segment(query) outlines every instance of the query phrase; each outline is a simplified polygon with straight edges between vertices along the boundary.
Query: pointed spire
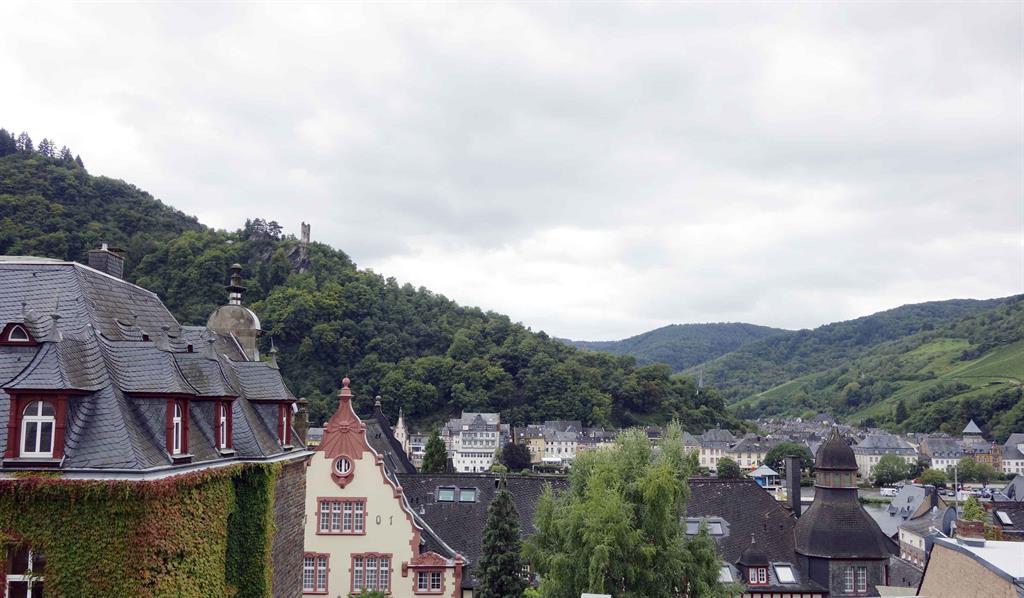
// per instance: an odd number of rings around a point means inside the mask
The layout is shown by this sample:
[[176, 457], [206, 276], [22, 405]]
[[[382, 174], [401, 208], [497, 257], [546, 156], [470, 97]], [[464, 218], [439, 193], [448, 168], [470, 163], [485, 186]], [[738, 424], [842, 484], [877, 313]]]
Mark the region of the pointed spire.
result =
[[271, 345], [269, 352], [269, 366], [275, 369], [279, 369], [279, 366], [277, 362], [277, 355], [278, 351], [274, 343], [273, 337], [272, 335], [270, 339]]

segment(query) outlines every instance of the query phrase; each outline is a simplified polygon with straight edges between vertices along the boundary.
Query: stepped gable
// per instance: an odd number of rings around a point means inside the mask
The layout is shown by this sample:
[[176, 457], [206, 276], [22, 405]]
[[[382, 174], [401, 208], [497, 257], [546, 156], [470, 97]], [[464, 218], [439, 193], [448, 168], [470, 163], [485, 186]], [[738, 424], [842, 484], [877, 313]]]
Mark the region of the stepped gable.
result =
[[796, 549], [801, 555], [831, 559], [884, 559], [899, 553], [896, 545], [885, 534], [871, 516], [866, 513], [858, 500], [856, 480], [857, 465], [852, 449], [840, 434], [837, 428], [833, 428], [829, 436], [819, 449], [816, 459], [815, 485], [816, 489], [815, 499], [806, 513], [799, 518], [795, 531]]

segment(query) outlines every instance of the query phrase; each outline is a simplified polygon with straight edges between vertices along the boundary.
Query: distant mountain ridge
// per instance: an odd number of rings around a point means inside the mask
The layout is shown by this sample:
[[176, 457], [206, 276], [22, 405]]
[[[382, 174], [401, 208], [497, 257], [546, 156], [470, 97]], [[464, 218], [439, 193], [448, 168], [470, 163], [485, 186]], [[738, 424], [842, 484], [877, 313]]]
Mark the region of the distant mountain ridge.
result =
[[639, 364], [663, 363], [669, 365], [673, 371], [678, 372], [734, 351], [748, 343], [779, 334], [792, 334], [792, 331], [745, 323], [692, 323], [688, 324], [672, 324], [621, 340], [613, 341], [588, 341], [566, 340], [571, 345], [584, 349], [634, 356]]
[[802, 330], [789, 334], [771, 336], [745, 344], [736, 350], [703, 364], [705, 382], [715, 386], [728, 401], [735, 401], [772, 388], [789, 380], [817, 371], [840, 366], [883, 343], [948, 325], [998, 306], [1007, 299], [955, 299], [906, 305], [851, 320], [827, 324], [811, 330]]

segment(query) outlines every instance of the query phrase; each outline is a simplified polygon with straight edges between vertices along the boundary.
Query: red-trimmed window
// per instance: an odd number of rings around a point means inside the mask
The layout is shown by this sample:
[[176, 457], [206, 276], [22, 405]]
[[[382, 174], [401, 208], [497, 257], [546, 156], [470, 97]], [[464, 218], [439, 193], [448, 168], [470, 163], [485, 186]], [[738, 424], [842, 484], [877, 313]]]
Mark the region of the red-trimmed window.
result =
[[188, 430], [188, 402], [183, 400], [172, 400], [167, 403], [166, 424], [167, 444], [166, 448], [169, 454], [175, 457], [188, 454], [188, 441], [189, 437]]
[[749, 578], [748, 583], [751, 585], [768, 585], [768, 579], [767, 568], [761, 567], [757, 567], [749, 569]]
[[30, 458], [53, 458], [56, 421], [56, 412], [52, 403], [37, 400], [28, 404], [23, 411], [21, 425], [21, 443], [20, 456]]
[[20, 325], [13, 325], [9, 331], [6, 340], [12, 343], [30, 343], [32, 340], [26, 329]]
[[318, 498], [318, 522], [317, 535], [365, 535], [366, 507], [366, 498]]
[[220, 450], [232, 449], [232, 404], [228, 401], [215, 402], [215, 422], [215, 431], [217, 446]]
[[440, 594], [443, 590], [443, 570], [436, 569], [430, 570], [417, 570], [416, 575], [415, 586], [414, 590], [416, 594]]
[[328, 590], [329, 555], [321, 553], [304, 553], [303, 564], [303, 592], [314, 594], [326, 594]]
[[352, 554], [351, 593], [370, 592], [374, 591], [386, 593], [390, 593], [391, 573], [391, 554], [372, 553]]

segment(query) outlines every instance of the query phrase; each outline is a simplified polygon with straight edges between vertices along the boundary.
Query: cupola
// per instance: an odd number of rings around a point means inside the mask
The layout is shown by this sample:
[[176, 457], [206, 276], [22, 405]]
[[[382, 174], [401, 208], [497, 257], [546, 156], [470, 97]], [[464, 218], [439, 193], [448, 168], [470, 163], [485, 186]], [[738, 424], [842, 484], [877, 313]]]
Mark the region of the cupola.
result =
[[245, 355], [247, 361], [260, 361], [260, 356], [257, 341], [262, 332], [259, 319], [254, 312], [243, 306], [242, 302], [245, 289], [241, 276], [242, 266], [236, 263], [231, 266], [230, 282], [225, 288], [228, 293], [228, 303], [216, 309], [210, 316], [207, 323], [208, 328], [220, 334], [233, 337]]

